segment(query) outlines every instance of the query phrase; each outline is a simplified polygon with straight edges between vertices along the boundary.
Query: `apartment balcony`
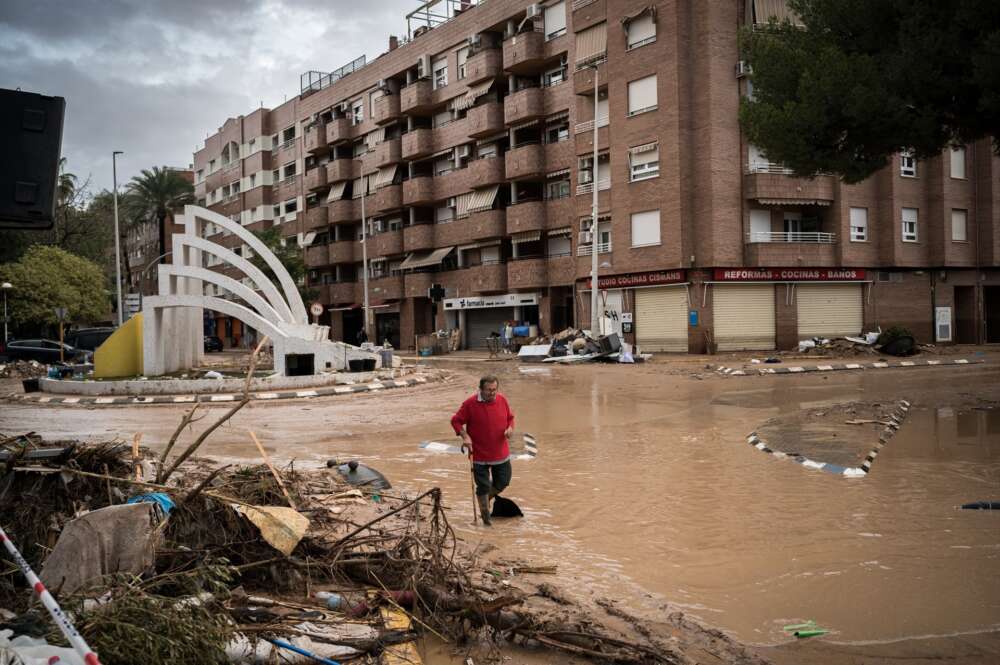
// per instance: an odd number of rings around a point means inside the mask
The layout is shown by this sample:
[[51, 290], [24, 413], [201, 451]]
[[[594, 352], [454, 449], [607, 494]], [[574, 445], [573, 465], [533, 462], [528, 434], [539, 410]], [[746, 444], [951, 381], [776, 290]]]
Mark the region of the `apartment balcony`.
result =
[[[594, 88], [594, 69], [589, 66], [579, 69], [573, 73], [573, 79], [574, 92], [578, 95], [592, 95]], [[605, 89], [608, 84], [608, 70], [606, 61], [601, 61], [597, 64], [598, 82], [601, 89]]]
[[576, 278], [576, 260], [572, 255], [568, 254], [563, 256], [551, 256], [547, 258], [547, 268], [548, 284], [552, 286], [563, 285], [570, 285], [574, 283]]
[[836, 235], [831, 233], [754, 232], [748, 235], [745, 247], [746, 265], [753, 267], [786, 267], [790, 266], [833, 267], [837, 266], [836, 245]]
[[785, 203], [795, 205], [827, 203], [835, 199], [836, 177], [828, 175], [818, 175], [812, 178], [798, 177], [792, 172], [781, 165], [767, 162], [755, 162], [746, 166], [744, 177], [744, 195], [746, 199], [758, 200], [767, 205], [780, 205]]
[[417, 224], [403, 228], [403, 248], [405, 252], [411, 252], [431, 249], [435, 247], [435, 224]]
[[509, 206], [506, 210], [506, 235], [522, 232], [544, 230], [546, 226], [547, 207], [545, 201], [538, 200], [534, 201], [525, 201]]
[[508, 290], [506, 265], [502, 263], [494, 263], [475, 266], [454, 271], [454, 277], [459, 285], [459, 289], [464, 292], [469, 291], [476, 293], [502, 292]]
[[366, 240], [368, 258], [383, 257], [397, 255], [403, 253], [403, 235], [401, 230], [389, 231], [370, 236]]
[[[585, 245], [578, 245], [576, 255], [579, 257], [588, 257], [592, 256], [593, 250], [593, 244], [589, 244]], [[612, 245], [611, 241], [606, 243], [598, 243], [598, 255], [602, 254], [611, 253], [612, 249]]]
[[392, 184], [377, 189], [373, 197], [372, 210], [372, 214], [377, 215], [390, 211], [402, 208], [402, 184]]
[[403, 182], [403, 204], [407, 206], [424, 205], [431, 203], [435, 200], [434, 187], [434, 179], [430, 176], [419, 176]]
[[469, 56], [466, 62], [466, 77], [462, 82], [471, 86], [488, 79], [494, 78], [500, 75], [503, 53], [499, 48], [487, 48]]
[[287, 200], [294, 197], [298, 194], [298, 190], [297, 175], [291, 175], [280, 181], [273, 186], [274, 199], [279, 202]]
[[387, 139], [375, 146], [375, 167], [381, 167], [401, 162], [402, 160], [402, 138]]
[[543, 146], [539, 143], [531, 143], [516, 147], [506, 153], [505, 158], [505, 165], [506, 179], [511, 180], [538, 178], [545, 174], [545, 156]]
[[315, 207], [309, 208], [305, 211], [306, 230], [313, 230], [325, 227], [329, 224], [329, 209], [325, 206], [320, 205]]
[[467, 168], [454, 170], [438, 175], [433, 178], [434, 184], [434, 200], [442, 200], [459, 195], [479, 185], [472, 180]]
[[429, 155], [434, 152], [434, 141], [433, 130], [428, 128], [419, 128], [405, 134], [402, 138], [401, 156], [405, 160], [415, 160]]
[[469, 183], [468, 189], [501, 183], [505, 181], [506, 177], [505, 172], [505, 161], [497, 157], [488, 157], [471, 161], [465, 169]]
[[572, 24], [577, 32], [606, 19], [607, 14], [606, 5], [606, 0], [574, 0], [570, 6], [572, 13]]
[[328, 187], [327, 169], [320, 167], [315, 167], [306, 172], [305, 177], [305, 186], [307, 190], [312, 191], [320, 190]]
[[400, 109], [401, 113], [414, 113], [419, 114], [429, 112], [432, 108], [434, 103], [433, 96], [433, 88], [430, 80], [426, 79], [421, 79], [403, 88], [400, 93]]
[[360, 243], [357, 241], [345, 240], [332, 243], [328, 245], [328, 260], [330, 264], [348, 264], [358, 262], [361, 258]]
[[[593, 151], [593, 120], [576, 124], [573, 140], [576, 155], [585, 156], [589, 156]], [[603, 125], [599, 123], [598, 130], [598, 150], [603, 150], [609, 148], [609, 135], [610, 129], [607, 123], [607, 118], [602, 118]]]
[[244, 193], [244, 209], [253, 210], [262, 205], [270, 205], [273, 203], [272, 192], [272, 188], [269, 184], [264, 186], [258, 186], [251, 189]]
[[384, 125], [390, 123], [398, 119], [402, 116], [401, 107], [401, 96], [398, 94], [384, 94], [376, 100], [374, 110], [374, 120], [377, 125]]
[[538, 118], [546, 115], [544, 95], [544, 88], [527, 88], [509, 95], [504, 101], [504, 121], [507, 126]]
[[533, 258], [513, 259], [507, 263], [507, 275], [508, 289], [532, 289], [543, 288], [548, 285], [547, 266], [547, 259], [543, 257], [531, 257]]
[[360, 202], [356, 199], [343, 199], [332, 202], [328, 207], [329, 211], [329, 223], [334, 224], [359, 221], [360, 217]]
[[369, 293], [369, 297], [373, 300], [401, 300], [403, 297], [403, 275], [390, 275], [374, 279], [369, 279], [368, 283]]
[[338, 182], [346, 180], [353, 180], [359, 176], [358, 169], [358, 162], [354, 159], [349, 158], [345, 159], [338, 159], [332, 160], [326, 164], [326, 175], [328, 183], [332, 184]]
[[504, 237], [505, 233], [505, 214], [503, 210], [489, 210], [471, 214], [469, 217], [441, 224], [434, 224], [434, 245], [440, 247], [465, 244], [484, 239]]
[[417, 272], [404, 275], [404, 294], [406, 298], [427, 297], [427, 293], [434, 281], [434, 273], [430, 272]]
[[494, 135], [504, 130], [504, 107], [498, 102], [489, 102], [469, 109], [466, 119], [466, 128], [464, 133], [468, 136], [474, 138], [479, 138]]
[[307, 267], [314, 268], [329, 265], [329, 254], [327, 244], [307, 247], [305, 251], [305, 262]]
[[355, 127], [351, 125], [349, 119], [345, 117], [330, 120], [326, 125], [326, 139], [328, 144], [334, 145], [342, 142], [351, 140], [355, 138]]
[[530, 31], [512, 37], [503, 43], [503, 61], [505, 70], [517, 74], [524, 74], [537, 73], [539, 69], [544, 63], [546, 58], [545, 49], [545, 35], [541, 32]]
[[306, 129], [304, 141], [304, 148], [307, 153], [318, 153], [325, 152], [328, 148], [326, 137], [326, 127], [324, 123], [317, 123]]
[[330, 305], [341, 304], [353, 304], [361, 301], [361, 282], [340, 282], [338, 283], [322, 285], [320, 295], [322, 302]]

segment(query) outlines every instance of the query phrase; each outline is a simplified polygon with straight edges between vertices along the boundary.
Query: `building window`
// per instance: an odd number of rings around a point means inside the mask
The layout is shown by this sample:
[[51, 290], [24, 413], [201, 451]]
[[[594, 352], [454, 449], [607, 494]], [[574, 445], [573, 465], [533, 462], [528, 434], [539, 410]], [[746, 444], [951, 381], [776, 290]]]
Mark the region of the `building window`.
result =
[[542, 80], [541, 82], [543, 87], [550, 87], [561, 83], [566, 79], [567, 73], [567, 66], [565, 60], [563, 60], [558, 67], [547, 71], [542, 76]]
[[208, 167], [209, 174], [215, 171], [216, 165], [216, 160], [210, 160]]
[[369, 113], [370, 117], [375, 118], [375, 106], [378, 99], [382, 97], [384, 93], [382, 89], [374, 89], [369, 95]]
[[546, 126], [544, 138], [547, 144], [557, 143], [569, 139], [569, 125], [568, 120], [564, 120]]
[[853, 242], [867, 242], [868, 213], [867, 208], [850, 207], [850, 240]]
[[231, 195], [235, 195], [239, 193], [241, 186], [240, 181], [234, 181], [230, 187]]
[[656, 85], [657, 79], [656, 74], [633, 81], [628, 83], [628, 116], [630, 117], [657, 109], [657, 92]]
[[564, 198], [570, 196], [570, 183], [569, 179], [548, 181], [546, 184], [545, 196], [546, 200], [552, 200]]
[[469, 47], [464, 47], [457, 50], [456, 54], [457, 64], [457, 80], [462, 80], [466, 78], [467, 74], [467, 61], [469, 53]]
[[546, 36], [546, 40], [554, 39], [565, 34], [567, 29], [565, 2], [561, 1], [548, 5], [544, 9], [544, 28]]
[[448, 205], [441, 207], [435, 209], [435, 222], [439, 224], [451, 222], [455, 219], [455, 207]]
[[256, 144], [256, 138], [252, 138], [249, 140], [248, 147], [248, 152], [251, 153], [255, 152]]
[[963, 242], [967, 241], [967, 210], [953, 209], [951, 213], [952, 235], [952, 241]]
[[435, 61], [432, 66], [433, 74], [433, 85], [434, 89], [442, 88], [448, 85], [448, 75], [447, 58], [443, 57]]
[[651, 12], [647, 11], [641, 15], [631, 20], [626, 24], [627, 38], [627, 50], [631, 50], [654, 42], [656, 41], [656, 26]]
[[284, 206], [284, 210], [285, 214], [292, 213], [297, 211], [297, 199], [293, 198], [285, 201]]
[[658, 245], [661, 243], [660, 234], [660, 211], [657, 210], [634, 213], [631, 216], [631, 237], [632, 247], [640, 247]]
[[198, 170], [196, 176], [197, 174], [196, 182], [201, 183], [204, 179], [204, 170]]
[[[592, 157], [579, 158], [578, 177], [579, 181], [578, 183], [577, 194], [591, 193], [594, 180], [593, 165], [593, 161]], [[610, 161], [608, 153], [598, 155], [597, 184], [599, 190], [605, 190], [610, 188], [611, 184]]]
[[249, 188], [252, 189], [256, 187], [256, 174], [251, 174], [249, 177]]
[[359, 99], [352, 102], [351, 109], [351, 125], [357, 125], [362, 123], [364, 119], [364, 103], [363, 99]]
[[902, 240], [905, 242], [918, 242], [918, 209], [914, 208], [902, 208]]
[[273, 218], [279, 218], [281, 215], [281, 204], [277, 204], [273, 206], [272, 210], [272, 214]]
[[916, 159], [912, 152], [913, 151], [905, 151], [900, 153], [900, 175], [904, 177], [916, 177], [917, 173]]
[[958, 179], [966, 179], [966, 151], [964, 146], [952, 147], [950, 152], [951, 172], [951, 177]]
[[296, 162], [292, 161], [284, 165], [283, 170], [283, 179], [288, 180], [296, 175]]
[[651, 178], [657, 177], [659, 173], [658, 150], [658, 144], [653, 143], [629, 149], [630, 177], [630, 181], [634, 182]]
[[272, 178], [272, 184], [277, 184], [280, 180], [280, 169], [276, 169], [271, 172]]

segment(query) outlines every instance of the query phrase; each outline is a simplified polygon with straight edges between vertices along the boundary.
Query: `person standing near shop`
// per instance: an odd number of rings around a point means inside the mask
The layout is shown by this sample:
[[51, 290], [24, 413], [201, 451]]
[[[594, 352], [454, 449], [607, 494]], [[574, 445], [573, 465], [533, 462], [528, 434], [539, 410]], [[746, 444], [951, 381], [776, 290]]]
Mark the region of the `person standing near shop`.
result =
[[464, 451], [467, 447], [472, 458], [476, 497], [484, 525], [490, 525], [490, 500], [501, 493], [509, 485], [512, 475], [510, 457], [509, 440], [513, 431], [514, 416], [506, 399], [499, 391], [499, 382], [496, 376], [488, 375], [480, 378], [478, 391], [463, 402], [452, 418], [451, 423], [456, 435], [462, 438]]

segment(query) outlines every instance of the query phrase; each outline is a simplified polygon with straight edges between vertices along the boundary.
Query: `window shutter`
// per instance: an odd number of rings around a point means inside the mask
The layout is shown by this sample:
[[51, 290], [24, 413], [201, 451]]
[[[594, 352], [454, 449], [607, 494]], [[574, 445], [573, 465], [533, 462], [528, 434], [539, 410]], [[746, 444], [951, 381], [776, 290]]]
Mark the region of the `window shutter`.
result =
[[657, 107], [657, 94], [656, 85], [657, 77], [654, 75], [633, 81], [628, 84], [628, 114], [632, 115], [641, 111]]
[[565, 2], [561, 1], [544, 7], [544, 29], [547, 36], [566, 29], [566, 17]]
[[628, 47], [632, 47], [635, 45], [655, 37], [656, 35], [656, 25], [650, 12], [647, 12], [642, 15], [630, 21], [627, 28], [628, 34]]
[[584, 63], [589, 61], [598, 59], [606, 55], [607, 43], [607, 25], [605, 21], [576, 34], [575, 52], [577, 63]]
[[965, 159], [966, 153], [964, 145], [951, 150], [951, 178], [965, 179], [966, 177]]
[[868, 217], [866, 208], [859, 208], [851, 207], [850, 212], [851, 240], [863, 240], [867, 239], [867, 227]]
[[953, 209], [951, 214], [952, 216], [952, 240], [957, 241], [967, 241], [967, 212], [964, 210]]
[[636, 213], [631, 214], [631, 230], [632, 246], [636, 247], [654, 245], [660, 244], [660, 210], [649, 211]]

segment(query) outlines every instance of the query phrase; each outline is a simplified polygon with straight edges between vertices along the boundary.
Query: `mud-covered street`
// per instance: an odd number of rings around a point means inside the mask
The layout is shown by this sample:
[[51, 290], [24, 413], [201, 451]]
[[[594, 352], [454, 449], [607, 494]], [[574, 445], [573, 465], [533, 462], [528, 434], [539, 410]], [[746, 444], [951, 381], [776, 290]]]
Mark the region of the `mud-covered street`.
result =
[[[612, 600], [630, 611], [652, 617], [678, 609], [749, 644], [765, 647], [791, 641], [783, 626], [811, 619], [830, 631], [822, 640], [760, 651], [779, 662], [843, 662], [847, 656], [909, 654], [908, 658], [950, 658], [958, 662], [988, 662], [1000, 652], [1000, 534], [995, 513], [956, 509], [963, 503], [997, 499], [1000, 492], [1000, 408], [1000, 369], [991, 363], [961, 367], [695, 380], [685, 373], [665, 373], [663, 365], [550, 367], [481, 363], [457, 368], [446, 382], [377, 394], [251, 405], [213, 436], [202, 453], [225, 459], [258, 460], [246, 429], [254, 429], [276, 461], [317, 467], [330, 458], [362, 460], [386, 474], [396, 486], [415, 491], [442, 486], [453, 522], [467, 541], [489, 543], [531, 561], [558, 565], [558, 576], [580, 595]], [[517, 429], [536, 436], [540, 454], [532, 461], [516, 461], [509, 495], [521, 505], [526, 519], [500, 523], [488, 530], [472, 526], [468, 464], [461, 456], [425, 452], [417, 446], [423, 440], [455, 441], [447, 420], [483, 370], [496, 370], [517, 418]], [[156, 448], [168, 439], [184, 411], [180, 405], [109, 408], [53, 407], [4, 403], [0, 432], [34, 431], [48, 438], [104, 439], [144, 432], [144, 443]], [[902, 399], [912, 405], [897, 434], [880, 452], [867, 477], [850, 478], [810, 469], [747, 446], [746, 435], [762, 426], [783, 442], [809, 439], [810, 458], [859, 465], [878, 431], [844, 421], [872, 415], [870, 406]]]

